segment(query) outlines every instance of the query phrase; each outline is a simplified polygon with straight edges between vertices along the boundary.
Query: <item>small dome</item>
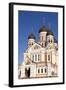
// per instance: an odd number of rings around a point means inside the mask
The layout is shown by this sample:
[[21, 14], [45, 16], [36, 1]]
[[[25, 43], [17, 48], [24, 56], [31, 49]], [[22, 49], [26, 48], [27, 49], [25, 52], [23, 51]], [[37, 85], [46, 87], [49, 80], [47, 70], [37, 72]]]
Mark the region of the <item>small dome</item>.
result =
[[35, 39], [35, 37], [33, 33], [31, 33], [28, 37], [28, 39]]
[[48, 32], [48, 29], [44, 26], [40, 28], [39, 33], [42, 32]]
[[53, 35], [54, 36], [53, 32], [52, 31], [48, 31], [47, 33], [47, 37], [49, 35]]

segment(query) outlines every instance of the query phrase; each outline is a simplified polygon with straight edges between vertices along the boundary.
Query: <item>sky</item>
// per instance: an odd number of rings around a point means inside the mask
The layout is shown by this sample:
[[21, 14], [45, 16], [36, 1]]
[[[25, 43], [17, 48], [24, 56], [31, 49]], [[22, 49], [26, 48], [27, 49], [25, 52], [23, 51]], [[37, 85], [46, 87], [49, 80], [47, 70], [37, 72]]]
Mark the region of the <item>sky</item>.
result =
[[43, 26], [45, 26], [49, 28], [50, 28], [50, 30], [54, 33], [54, 37], [55, 37], [57, 41], [58, 39], [58, 13], [54, 12], [44, 12], [30, 11], [18, 11], [18, 63], [21, 64], [22, 64], [22, 63], [24, 59], [24, 53], [28, 45], [28, 37], [30, 33], [34, 33], [34, 34], [36, 38], [37, 41], [39, 37], [39, 33], [38, 33], [40, 28]]

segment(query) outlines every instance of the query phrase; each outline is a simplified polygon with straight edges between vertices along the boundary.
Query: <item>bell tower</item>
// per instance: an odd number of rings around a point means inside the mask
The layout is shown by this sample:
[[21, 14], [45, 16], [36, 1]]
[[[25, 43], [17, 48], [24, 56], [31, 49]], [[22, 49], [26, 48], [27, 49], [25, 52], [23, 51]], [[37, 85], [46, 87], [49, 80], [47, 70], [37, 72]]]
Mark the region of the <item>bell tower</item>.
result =
[[47, 46], [51, 46], [49, 47], [54, 48], [54, 36], [53, 32], [49, 31], [47, 34]]
[[35, 37], [33, 33], [31, 33], [28, 37], [28, 47], [32, 47], [30, 46], [34, 45], [35, 41]]
[[46, 35], [48, 30], [47, 29], [44, 25], [42, 28], [41, 27], [39, 31], [40, 35], [40, 43], [42, 46], [43, 47], [47, 46], [46, 45]]

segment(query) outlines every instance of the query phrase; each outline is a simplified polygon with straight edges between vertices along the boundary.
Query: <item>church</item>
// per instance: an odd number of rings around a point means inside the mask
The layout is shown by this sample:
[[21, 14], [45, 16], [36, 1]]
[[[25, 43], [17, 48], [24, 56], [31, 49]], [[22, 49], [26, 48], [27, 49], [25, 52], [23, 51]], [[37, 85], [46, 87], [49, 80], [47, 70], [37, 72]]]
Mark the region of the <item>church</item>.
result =
[[54, 34], [52, 31], [45, 26], [42, 26], [39, 30], [39, 39], [37, 42], [36, 38], [33, 33], [30, 33], [29, 37], [28, 35], [28, 46], [24, 53], [24, 59], [22, 64], [20, 65], [18, 65], [18, 78], [21, 79], [40, 78], [56, 77], [58, 76], [58, 41], [55, 39]]

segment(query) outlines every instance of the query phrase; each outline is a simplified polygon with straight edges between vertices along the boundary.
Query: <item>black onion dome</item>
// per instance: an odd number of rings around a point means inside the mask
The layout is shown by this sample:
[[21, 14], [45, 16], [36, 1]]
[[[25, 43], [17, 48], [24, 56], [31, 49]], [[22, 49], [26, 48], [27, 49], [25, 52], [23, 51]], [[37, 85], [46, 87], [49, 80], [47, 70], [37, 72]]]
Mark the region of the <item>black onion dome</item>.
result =
[[54, 42], [57, 43], [59, 42], [54, 38]]
[[48, 31], [47, 33], [47, 37], [49, 35], [53, 35], [54, 36], [53, 32], [52, 31]]
[[31, 33], [28, 37], [28, 39], [35, 39], [35, 37], [33, 33]]
[[40, 28], [39, 33], [42, 32], [48, 32], [48, 29], [44, 26]]

